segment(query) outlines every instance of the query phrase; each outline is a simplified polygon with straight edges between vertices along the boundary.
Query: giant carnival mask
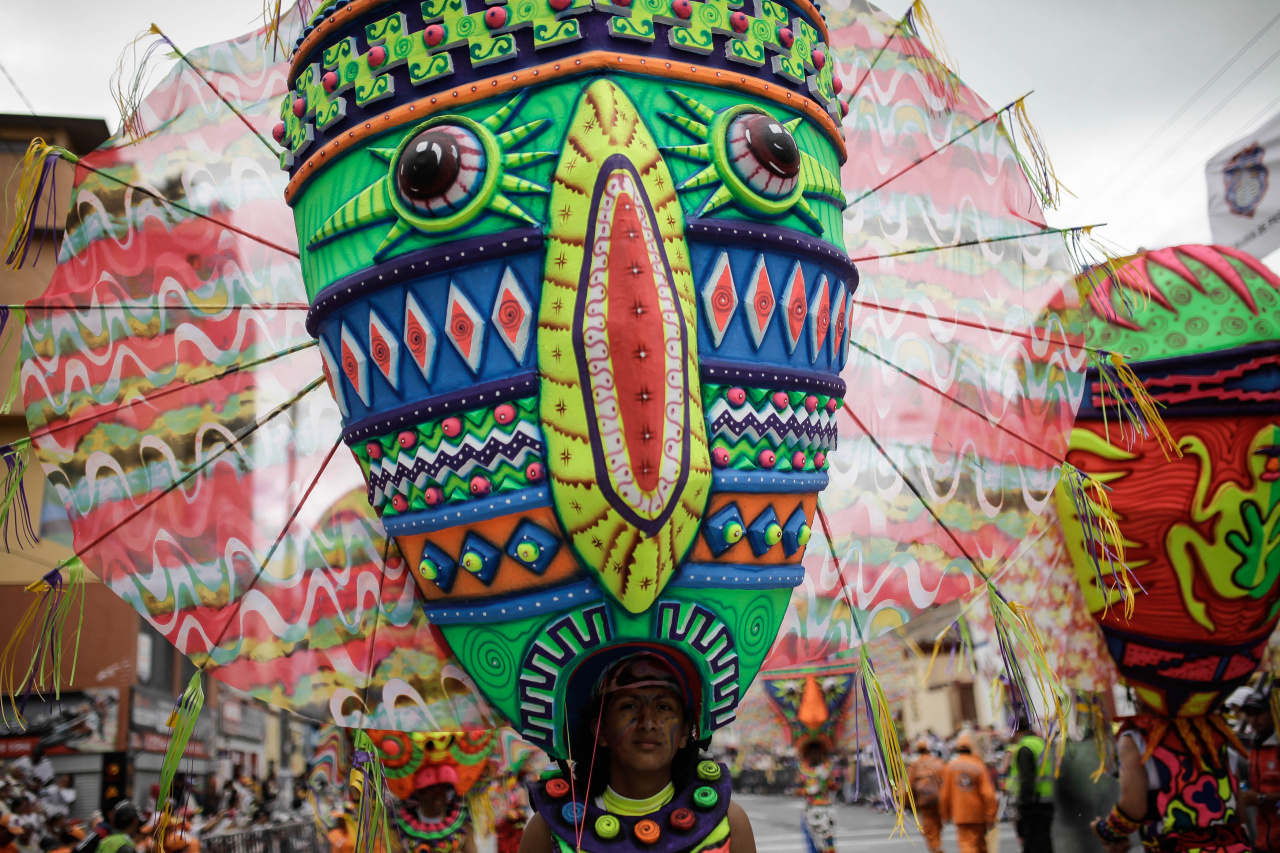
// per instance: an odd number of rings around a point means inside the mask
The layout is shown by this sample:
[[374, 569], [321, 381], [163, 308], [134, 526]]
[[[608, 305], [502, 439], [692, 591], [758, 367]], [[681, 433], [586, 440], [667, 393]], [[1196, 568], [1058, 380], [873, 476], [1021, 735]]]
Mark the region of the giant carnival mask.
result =
[[764, 690], [774, 708], [785, 723], [793, 745], [801, 756], [810, 743], [820, 744], [826, 752], [831, 752], [839, 741], [846, 708], [855, 690], [856, 666], [836, 664], [798, 667], [793, 669], [769, 671], [762, 679]]
[[[1182, 456], [1168, 460], [1155, 441], [1128, 442], [1115, 421], [1116, 408], [1094, 370], [1071, 445], [1070, 461], [1110, 486], [1112, 504], [1125, 539], [1126, 561], [1140, 587], [1133, 616], [1127, 619], [1116, 590], [1099, 588], [1077, 514], [1060, 488], [1057, 501], [1078, 577], [1122, 676], [1155, 711], [1176, 717], [1206, 714], [1256, 670], [1280, 612], [1280, 338], [1280, 279], [1248, 254], [1217, 246], [1181, 246], [1144, 253], [1103, 283], [1091, 296], [1090, 343], [1126, 357], [1154, 400], [1164, 406], [1164, 421]], [[1120, 286], [1135, 291], [1140, 304], [1131, 317], [1118, 310]]]
[[847, 316], [858, 275], [843, 249], [839, 173], [844, 151], [822, 16], [807, 0], [784, 3], [681, 0], [525, 0], [486, 8], [473, 0], [355, 0], [325, 4], [299, 40], [275, 138], [282, 143], [310, 307], [307, 327], [320, 341], [329, 382], [344, 417], [344, 438], [367, 476], [370, 500], [414, 572], [430, 619], [485, 697], [548, 753], [565, 755], [566, 695], [583, 695], [607, 661], [647, 644], [678, 652], [701, 684], [700, 737], [728, 723], [777, 632], [806, 547], [842, 395]]

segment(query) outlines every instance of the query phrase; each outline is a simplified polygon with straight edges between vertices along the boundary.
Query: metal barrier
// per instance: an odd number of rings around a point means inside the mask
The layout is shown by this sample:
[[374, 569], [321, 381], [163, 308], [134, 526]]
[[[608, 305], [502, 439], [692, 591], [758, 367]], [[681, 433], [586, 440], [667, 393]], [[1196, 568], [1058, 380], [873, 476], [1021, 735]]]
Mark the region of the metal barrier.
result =
[[201, 838], [202, 853], [328, 853], [327, 845], [322, 850], [315, 824], [309, 821], [304, 821]]

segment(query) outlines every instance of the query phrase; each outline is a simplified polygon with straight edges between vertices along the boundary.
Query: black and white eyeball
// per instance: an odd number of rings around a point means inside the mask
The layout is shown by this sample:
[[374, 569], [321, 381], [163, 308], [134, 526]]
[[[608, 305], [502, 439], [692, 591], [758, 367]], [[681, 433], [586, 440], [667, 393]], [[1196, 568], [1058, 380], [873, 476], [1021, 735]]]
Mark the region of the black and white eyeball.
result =
[[727, 132], [727, 153], [732, 169], [751, 190], [764, 198], [774, 200], [788, 197], [797, 187], [801, 165], [801, 152], [792, 134], [780, 121], [766, 114], [751, 112], [739, 116], [732, 121]]
[[411, 210], [422, 216], [435, 217], [447, 216], [460, 210], [477, 195], [483, 186], [487, 166], [484, 148], [477, 136], [468, 128], [455, 124], [442, 123], [431, 126], [415, 136], [403, 150], [395, 169], [395, 184], [398, 195]]

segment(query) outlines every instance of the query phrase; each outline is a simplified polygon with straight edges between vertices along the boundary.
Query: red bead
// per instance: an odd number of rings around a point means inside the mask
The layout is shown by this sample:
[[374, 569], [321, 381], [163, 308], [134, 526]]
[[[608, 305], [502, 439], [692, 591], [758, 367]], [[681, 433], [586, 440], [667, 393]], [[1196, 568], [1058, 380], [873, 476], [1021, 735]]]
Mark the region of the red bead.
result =
[[379, 67], [385, 63], [387, 57], [386, 48], [380, 45], [371, 48], [367, 56], [368, 63], [371, 68], [375, 68]]
[[840, 109], [842, 118], [847, 116], [850, 110], [849, 104], [844, 101], [840, 101]]
[[549, 0], [549, 6], [555, 11], [559, 12], [568, 9], [572, 4], [573, 0]]
[[824, 467], [825, 463], [825, 453], [820, 451], [814, 455], [814, 464], [815, 468], [820, 469]]
[[687, 808], [680, 808], [673, 811], [670, 816], [670, 823], [673, 829], [682, 832], [688, 831], [693, 828], [696, 822], [695, 816], [691, 810]]
[[500, 424], [504, 425], [509, 424], [515, 419], [515, 408], [509, 404], [503, 404], [496, 407], [494, 411], [495, 420]]
[[835, 94], [839, 94], [842, 92], [843, 86], [842, 78], [836, 75], [833, 79], [833, 90]]
[[426, 27], [423, 33], [423, 39], [425, 44], [430, 47], [434, 47], [438, 45], [443, 41], [445, 34], [445, 30], [443, 26], [438, 24], [433, 24]]
[[416, 445], [417, 441], [417, 436], [415, 432], [411, 431], [404, 431], [398, 434], [397, 440], [400, 446], [405, 449], [409, 449]]
[[545, 789], [547, 796], [553, 799], [560, 799], [570, 793], [570, 786], [567, 781], [562, 778], [550, 779], [546, 784]]
[[381, 445], [377, 442], [371, 441], [366, 444], [366, 450], [368, 457], [372, 460], [380, 460], [383, 454]]
[[306, 112], [306, 102], [304, 98], [297, 98], [293, 101], [292, 110], [296, 117], [302, 118]]
[[472, 495], [479, 497], [484, 497], [490, 493], [491, 487], [489, 481], [482, 476], [476, 475], [471, 479], [469, 488]]
[[744, 33], [748, 29], [750, 22], [750, 18], [744, 13], [740, 11], [735, 11], [730, 16], [730, 24], [734, 31], [740, 33]]
[[508, 11], [505, 5], [491, 7], [484, 13], [484, 20], [487, 27], [492, 30], [498, 29], [506, 25], [508, 18]]
[[321, 81], [324, 89], [327, 93], [333, 93], [336, 89], [338, 85], [338, 76], [335, 72], [331, 71], [324, 74]]
[[728, 449], [721, 447], [713, 448], [712, 455], [712, 460], [714, 465], [723, 468], [728, 466], [730, 462], [730, 455]]
[[392, 499], [392, 505], [396, 512], [405, 512], [408, 508], [408, 501], [402, 494], [395, 494]]
[[792, 455], [792, 465], [795, 470], [800, 470], [804, 468], [807, 462], [807, 457], [803, 451], [798, 451]]
[[672, 9], [676, 17], [687, 20], [692, 16], [692, 5], [691, 0], [673, 0], [672, 5]]
[[444, 419], [441, 423], [441, 428], [445, 436], [451, 438], [457, 437], [462, 432], [462, 424], [459, 418], [455, 417], [451, 417]]
[[779, 43], [785, 48], [790, 49], [794, 43], [794, 35], [791, 29], [787, 27], [780, 27], [777, 34]]
[[828, 399], [825, 408], [828, 413], [834, 413], [837, 408], [837, 403], [836, 398], [832, 397]]
[[825, 64], [826, 58], [824, 52], [816, 48], [811, 52], [811, 59], [814, 69], [821, 70]]
[[818, 403], [817, 397], [814, 395], [808, 395], [805, 399], [804, 404], [807, 411], [811, 413], [816, 411]]
[[788, 408], [790, 404], [789, 397], [785, 392], [780, 391], [774, 393], [772, 400], [774, 407], [778, 409], [783, 409]]
[[527, 479], [531, 482], [538, 482], [543, 479], [544, 473], [542, 464], [534, 462], [527, 466], [525, 473]]
[[746, 400], [746, 395], [745, 390], [739, 387], [734, 387], [729, 390], [726, 396], [731, 405], [737, 407], [743, 405]]
[[436, 486], [431, 486], [425, 490], [424, 495], [425, 502], [430, 506], [436, 506], [443, 502], [444, 497], [441, 489]]
[[776, 463], [776, 455], [774, 451], [769, 449], [765, 449], [760, 452], [758, 456], [758, 462], [761, 468], [765, 468], [772, 469]]
[[286, 135], [286, 126], [283, 122], [276, 124], [272, 131], [272, 135], [277, 143], [283, 143]]

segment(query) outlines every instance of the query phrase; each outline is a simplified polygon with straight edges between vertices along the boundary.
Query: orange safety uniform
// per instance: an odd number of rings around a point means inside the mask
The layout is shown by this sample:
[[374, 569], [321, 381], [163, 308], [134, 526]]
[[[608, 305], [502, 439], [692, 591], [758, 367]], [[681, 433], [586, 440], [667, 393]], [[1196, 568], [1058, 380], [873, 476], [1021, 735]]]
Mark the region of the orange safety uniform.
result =
[[940, 797], [940, 813], [943, 821], [956, 824], [960, 853], [987, 853], [986, 836], [987, 828], [995, 822], [997, 807], [996, 793], [985, 764], [973, 755], [961, 753], [946, 765]]
[[946, 765], [937, 757], [928, 753], [919, 755], [908, 768], [908, 780], [916, 806], [921, 830], [929, 853], [940, 853], [943, 849], [941, 840], [942, 824], [940, 812], [940, 794]]

